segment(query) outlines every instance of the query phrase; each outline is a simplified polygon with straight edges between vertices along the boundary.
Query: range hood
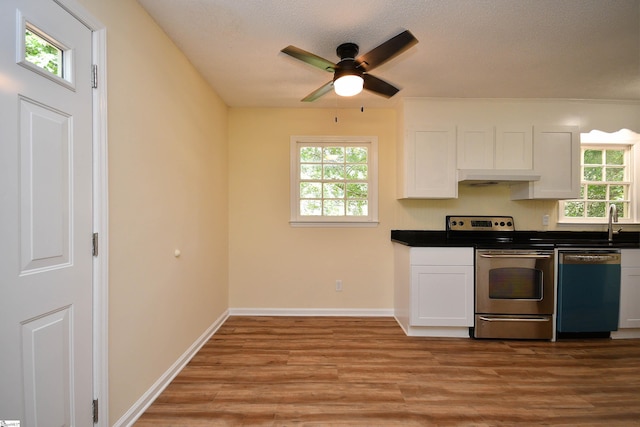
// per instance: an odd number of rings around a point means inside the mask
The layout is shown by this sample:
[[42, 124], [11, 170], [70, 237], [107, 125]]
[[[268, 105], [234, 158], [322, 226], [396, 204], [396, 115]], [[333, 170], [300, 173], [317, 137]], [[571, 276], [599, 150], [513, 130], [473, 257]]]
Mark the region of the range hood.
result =
[[542, 177], [531, 170], [519, 170], [515, 169], [511, 170], [477, 169], [460, 169], [458, 172], [458, 181], [460, 184], [481, 185], [487, 185], [503, 183], [513, 183], [537, 181]]

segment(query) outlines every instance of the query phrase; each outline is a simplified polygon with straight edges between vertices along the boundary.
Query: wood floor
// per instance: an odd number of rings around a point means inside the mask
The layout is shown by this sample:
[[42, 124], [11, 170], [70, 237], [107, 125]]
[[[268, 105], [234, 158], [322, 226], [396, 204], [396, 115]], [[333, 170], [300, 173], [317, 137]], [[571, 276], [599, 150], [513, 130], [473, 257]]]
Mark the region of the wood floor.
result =
[[551, 425], [578, 426], [640, 426], [640, 340], [570, 340], [558, 342], [412, 338], [406, 336], [392, 318], [276, 317], [230, 317], [225, 323], [138, 421], [136, 426], [312, 426], [528, 426]]

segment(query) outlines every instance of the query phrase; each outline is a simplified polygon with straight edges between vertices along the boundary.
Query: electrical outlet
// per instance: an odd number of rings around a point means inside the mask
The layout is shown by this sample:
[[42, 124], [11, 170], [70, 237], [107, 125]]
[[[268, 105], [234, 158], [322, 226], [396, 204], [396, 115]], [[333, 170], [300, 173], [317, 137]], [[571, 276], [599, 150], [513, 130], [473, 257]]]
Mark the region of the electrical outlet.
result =
[[544, 226], [548, 226], [549, 224], [549, 215], [544, 214], [542, 218], [542, 225]]
[[336, 280], [335, 289], [337, 292], [342, 291], [342, 280]]

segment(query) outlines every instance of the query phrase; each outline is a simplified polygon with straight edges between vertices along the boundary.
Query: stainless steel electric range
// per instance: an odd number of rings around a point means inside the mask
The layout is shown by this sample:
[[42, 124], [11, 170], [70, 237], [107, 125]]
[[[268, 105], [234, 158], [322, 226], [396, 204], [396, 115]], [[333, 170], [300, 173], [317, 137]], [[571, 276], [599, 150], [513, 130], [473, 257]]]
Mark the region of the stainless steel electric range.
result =
[[475, 249], [475, 319], [473, 333], [474, 338], [520, 339], [553, 339], [554, 284], [554, 253], [552, 244], [542, 244], [525, 239], [521, 240], [515, 239], [515, 227], [513, 217], [507, 216], [446, 216], [447, 240], [473, 242]]

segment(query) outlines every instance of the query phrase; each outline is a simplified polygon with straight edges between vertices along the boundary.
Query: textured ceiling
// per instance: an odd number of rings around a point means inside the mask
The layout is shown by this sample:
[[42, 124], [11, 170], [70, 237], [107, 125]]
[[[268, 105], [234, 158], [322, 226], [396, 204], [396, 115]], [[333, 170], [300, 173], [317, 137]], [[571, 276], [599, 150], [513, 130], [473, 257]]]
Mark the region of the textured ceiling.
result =
[[[640, 100], [640, 0], [259, 0], [138, 0], [230, 107], [392, 107], [400, 97], [561, 98]], [[407, 28], [420, 40], [418, 44], [370, 73], [402, 89], [391, 100], [366, 92], [351, 98], [340, 98], [332, 92], [314, 103], [301, 103], [300, 99], [330, 80], [332, 75], [296, 60], [279, 51], [292, 44], [336, 63], [335, 49], [340, 43], [353, 42], [359, 45], [361, 55]]]

